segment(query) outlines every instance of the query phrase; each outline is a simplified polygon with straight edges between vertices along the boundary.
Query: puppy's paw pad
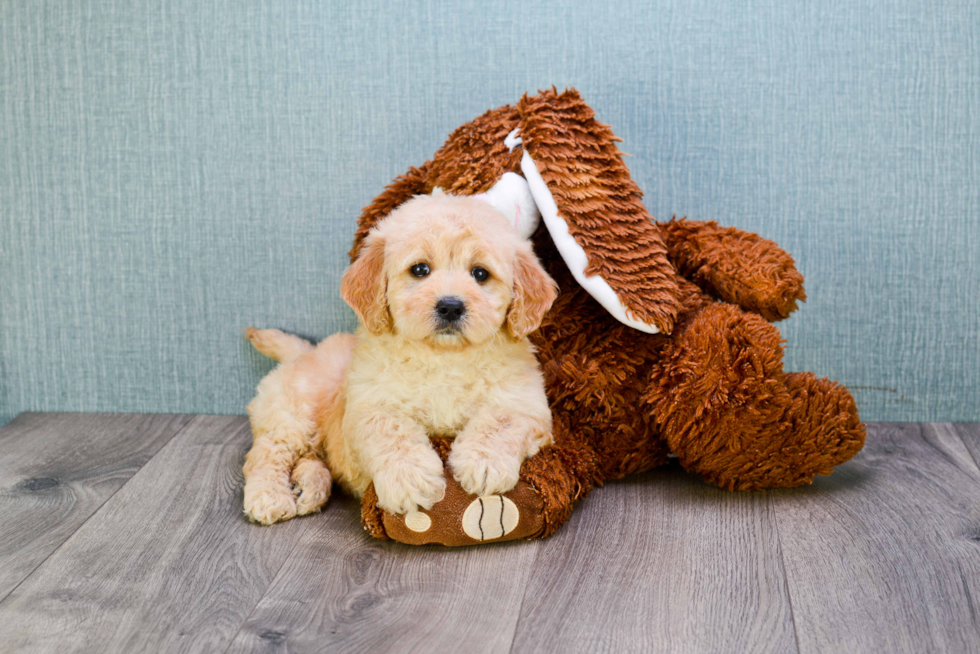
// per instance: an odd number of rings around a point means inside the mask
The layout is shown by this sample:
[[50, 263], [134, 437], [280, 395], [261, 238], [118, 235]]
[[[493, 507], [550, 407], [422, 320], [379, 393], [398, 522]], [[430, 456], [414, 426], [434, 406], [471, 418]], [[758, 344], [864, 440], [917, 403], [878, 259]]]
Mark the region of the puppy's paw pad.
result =
[[246, 484], [244, 508], [246, 516], [251, 520], [260, 524], [269, 525], [295, 517], [297, 510], [296, 501], [291, 490], [275, 486], [257, 487], [250, 487]]

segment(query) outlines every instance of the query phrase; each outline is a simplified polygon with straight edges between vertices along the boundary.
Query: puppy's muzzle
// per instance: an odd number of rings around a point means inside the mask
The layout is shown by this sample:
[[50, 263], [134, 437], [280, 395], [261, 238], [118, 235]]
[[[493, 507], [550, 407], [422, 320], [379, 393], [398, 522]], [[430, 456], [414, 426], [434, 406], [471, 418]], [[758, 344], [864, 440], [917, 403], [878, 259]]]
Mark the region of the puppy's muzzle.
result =
[[448, 296], [439, 299], [435, 306], [435, 313], [441, 325], [445, 327], [456, 328], [465, 314], [466, 309], [465, 304], [461, 299], [452, 296]]

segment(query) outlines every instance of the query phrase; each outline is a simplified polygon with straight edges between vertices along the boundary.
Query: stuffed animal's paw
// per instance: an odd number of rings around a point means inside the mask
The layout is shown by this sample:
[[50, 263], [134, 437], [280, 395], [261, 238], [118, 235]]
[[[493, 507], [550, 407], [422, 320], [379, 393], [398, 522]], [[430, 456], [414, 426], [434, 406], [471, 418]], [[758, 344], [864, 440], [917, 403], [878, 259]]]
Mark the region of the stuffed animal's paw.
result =
[[419, 507], [429, 509], [444, 497], [446, 485], [442, 461], [433, 451], [389, 464], [375, 474], [373, 480], [378, 499], [378, 506], [391, 513], [404, 514], [414, 511]]
[[533, 537], [542, 534], [546, 528], [544, 504], [540, 493], [525, 481], [519, 481], [513, 490], [505, 494], [476, 497], [465, 492], [447, 471], [446, 496], [431, 508], [400, 515], [378, 510], [376, 494], [372, 486], [365, 495], [362, 517], [372, 536], [388, 538], [410, 545], [437, 544], [449, 546], [461, 546]]
[[455, 444], [449, 457], [449, 462], [454, 477], [466, 492], [480, 497], [493, 494], [502, 494], [514, 488], [520, 478], [521, 459], [513, 456], [489, 452], [482, 448], [470, 445], [463, 441]]

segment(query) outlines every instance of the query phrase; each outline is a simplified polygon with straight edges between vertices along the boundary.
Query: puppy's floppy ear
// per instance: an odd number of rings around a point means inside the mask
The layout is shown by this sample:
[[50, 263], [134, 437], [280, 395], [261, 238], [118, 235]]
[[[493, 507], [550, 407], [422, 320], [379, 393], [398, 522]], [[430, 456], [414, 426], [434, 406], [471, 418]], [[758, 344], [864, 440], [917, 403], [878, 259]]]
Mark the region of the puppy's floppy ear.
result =
[[517, 340], [523, 338], [538, 328], [544, 316], [557, 297], [558, 289], [556, 284], [545, 271], [531, 249], [530, 243], [522, 242], [517, 246], [514, 268], [514, 280], [513, 299], [509, 308], [506, 321], [508, 330]]
[[376, 231], [372, 231], [363, 242], [359, 255], [343, 275], [341, 286], [341, 295], [357, 314], [364, 326], [373, 334], [378, 335], [391, 330], [391, 320], [387, 305], [386, 292], [386, 281], [384, 273], [384, 237]]

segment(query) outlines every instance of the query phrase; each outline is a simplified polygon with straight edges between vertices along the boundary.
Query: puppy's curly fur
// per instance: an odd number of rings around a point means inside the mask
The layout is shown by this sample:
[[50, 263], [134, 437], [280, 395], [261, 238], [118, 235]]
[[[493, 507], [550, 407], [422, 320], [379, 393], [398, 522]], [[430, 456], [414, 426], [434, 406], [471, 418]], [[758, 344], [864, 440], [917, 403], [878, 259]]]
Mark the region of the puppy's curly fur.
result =
[[527, 335], [536, 328], [556, 297], [557, 288], [526, 243], [512, 231], [502, 213], [475, 198], [434, 195], [416, 197], [390, 213], [367, 237], [359, 256], [344, 275], [341, 292], [361, 320], [356, 335], [336, 334], [316, 345], [276, 330], [246, 330], [247, 337], [259, 351], [282, 363], [263, 380], [248, 408], [255, 440], [245, 463], [245, 512], [252, 521], [269, 524], [319, 510], [328, 499], [332, 478], [358, 497], [374, 482], [380, 507], [397, 514], [430, 507], [445, 494], [444, 465], [429, 443], [432, 436], [455, 436], [448, 463], [455, 478], [467, 492], [479, 495], [507, 492], [517, 483], [522, 461], [551, 443], [551, 414], [545, 394], [543, 377]]

